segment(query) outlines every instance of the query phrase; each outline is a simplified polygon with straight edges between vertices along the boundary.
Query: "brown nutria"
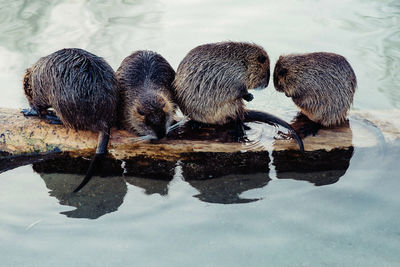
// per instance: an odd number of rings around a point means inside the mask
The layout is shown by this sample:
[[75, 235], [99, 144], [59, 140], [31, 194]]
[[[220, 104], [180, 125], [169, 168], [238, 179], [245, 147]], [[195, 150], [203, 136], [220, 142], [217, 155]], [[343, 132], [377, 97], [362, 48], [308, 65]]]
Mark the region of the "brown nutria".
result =
[[65, 126], [78, 130], [87, 130], [99, 132], [99, 137], [98, 144], [95, 156], [92, 160], [86, 176], [83, 181], [73, 192], [79, 191], [90, 179], [99, 160], [106, 152], [109, 139], [110, 127], [116, 122], [116, 113], [118, 102], [118, 87], [114, 71], [104, 59], [81, 49], [71, 48], [57, 51], [45, 57], [40, 58], [35, 64], [26, 71], [23, 80], [23, 85], [24, 91], [29, 103], [31, 110], [23, 110], [24, 115], [37, 115], [42, 118], [49, 114], [48, 108], [53, 108], [57, 117]]
[[241, 42], [221, 42], [198, 46], [190, 51], [179, 65], [174, 82], [176, 100], [183, 114], [198, 122], [209, 124], [225, 124], [231, 122], [235, 122], [235, 137], [240, 141], [244, 135], [244, 128], [243, 121], [260, 121], [272, 124], [279, 124], [290, 130], [303, 151], [303, 146], [301, 140], [289, 124], [271, 114], [246, 109], [243, 100], [250, 101], [254, 98], [247, 90], [257, 88], [264, 88], [268, 86], [270, 74], [269, 57], [264, 49], [258, 45]]
[[172, 99], [172, 83], [175, 76], [175, 72], [168, 62], [160, 55], [151, 51], [137, 51], [124, 59], [116, 73], [116, 76], [119, 84], [121, 97], [120, 124], [129, 131], [143, 136], [148, 135], [156, 137], [160, 139], [166, 136], [168, 128], [173, 121], [175, 112], [177, 108]]
[[321, 125], [325, 127], [332, 127], [337, 126], [345, 122], [348, 111], [352, 103], [357, 82], [355, 74], [352, 68], [346, 59], [342, 56], [334, 53], [318, 52], [314, 53], [286, 55], [279, 57], [274, 70], [274, 85], [277, 91], [284, 92], [286, 96], [291, 97], [294, 102], [299, 108], [303, 114], [315, 123], [308, 126], [312, 127], [302, 132], [306, 135], [311, 133], [315, 135]]

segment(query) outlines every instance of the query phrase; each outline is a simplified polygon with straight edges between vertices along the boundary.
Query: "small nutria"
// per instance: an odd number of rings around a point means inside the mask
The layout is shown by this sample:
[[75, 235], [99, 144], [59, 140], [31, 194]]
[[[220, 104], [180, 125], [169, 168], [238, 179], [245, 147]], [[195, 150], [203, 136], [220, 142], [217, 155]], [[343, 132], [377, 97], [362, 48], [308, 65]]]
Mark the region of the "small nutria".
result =
[[309, 125], [309, 129], [303, 131], [304, 136], [312, 133], [314, 136], [321, 126], [332, 127], [337, 126], [345, 122], [348, 111], [352, 103], [357, 82], [355, 74], [352, 68], [348, 62], [343, 56], [332, 53], [320, 52], [305, 54], [296, 54], [279, 57], [274, 70], [274, 85], [277, 91], [284, 92], [286, 96], [291, 97], [294, 102], [299, 108], [303, 114], [315, 123]]
[[116, 112], [118, 103], [118, 87], [114, 71], [104, 59], [81, 49], [74, 48], [60, 50], [40, 59], [31, 67], [26, 72], [23, 79], [23, 86], [25, 94], [32, 110], [23, 110], [24, 115], [37, 115], [42, 118], [48, 114], [47, 108], [52, 107], [60, 121], [67, 127], [77, 130], [87, 130], [99, 132], [98, 144], [95, 156], [92, 160], [86, 176], [83, 181], [73, 192], [77, 192], [90, 180], [96, 165], [101, 157], [106, 153], [110, 132], [110, 127], [116, 122]]
[[150, 51], [137, 51], [124, 59], [116, 73], [116, 76], [119, 84], [121, 97], [121, 105], [119, 113], [122, 127], [131, 132], [138, 134], [142, 136], [149, 135], [160, 139], [166, 136], [167, 131], [173, 120], [177, 107], [172, 98], [172, 83], [175, 76], [175, 72], [168, 62], [160, 54]]
[[243, 100], [250, 101], [254, 98], [247, 90], [257, 88], [264, 88], [268, 86], [270, 75], [269, 57], [264, 49], [258, 45], [242, 42], [222, 42], [202, 45], [191, 50], [180, 63], [174, 80], [175, 98], [183, 114], [200, 123], [224, 125], [230, 122], [235, 122], [235, 136], [239, 142], [244, 137], [244, 126], [243, 121], [260, 121], [272, 124], [278, 124], [290, 130], [303, 151], [303, 146], [300, 139], [290, 125], [271, 114], [246, 109]]

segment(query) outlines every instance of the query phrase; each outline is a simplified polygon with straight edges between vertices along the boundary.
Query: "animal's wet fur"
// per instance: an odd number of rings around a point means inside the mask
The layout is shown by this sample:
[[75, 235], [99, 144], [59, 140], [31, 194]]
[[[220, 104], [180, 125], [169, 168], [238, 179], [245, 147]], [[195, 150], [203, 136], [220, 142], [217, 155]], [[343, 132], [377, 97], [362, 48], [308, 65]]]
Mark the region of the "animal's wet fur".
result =
[[265, 50], [261, 47], [254, 44], [239, 42], [221, 42], [202, 45], [193, 49], [187, 54], [178, 67], [174, 82], [174, 87], [177, 101], [180, 108], [183, 113], [192, 119], [203, 123], [218, 124], [224, 124], [237, 119], [243, 120], [246, 112], [245, 105], [242, 98], [247, 98], [248, 90], [259, 87], [267, 87], [270, 75], [269, 58]]
[[118, 89], [114, 71], [105, 60], [84, 50], [75, 48], [70, 48], [57, 51], [45, 57], [40, 58], [34, 65], [27, 70], [23, 78], [23, 85], [25, 94], [31, 107], [37, 111], [40, 115], [45, 112], [48, 108], [52, 107], [57, 115], [65, 126], [78, 130], [105, 131], [116, 121], [116, 110], [118, 99]]
[[82, 182], [73, 192], [79, 191], [91, 178], [94, 170], [99, 161], [106, 152], [109, 138], [110, 129], [116, 121], [118, 100], [119, 98], [118, 87], [114, 71], [105, 60], [84, 50], [75, 48], [70, 48], [57, 51], [45, 57], [40, 58], [34, 65], [27, 70], [23, 78], [23, 86], [25, 94], [32, 109], [36, 111], [38, 115], [42, 117], [46, 113], [48, 108], [52, 107], [57, 116], [66, 127], [72, 128], [78, 130], [89, 130], [99, 132], [99, 139], [96, 154], [91, 163], [86, 176]]
[[353, 98], [357, 83], [356, 77], [352, 68], [348, 62], [343, 56], [332, 53], [320, 52], [315, 53], [303, 54], [296, 54], [280, 56], [275, 66], [273, 77], [274, 81], [274, 85], [277, 91], [284, 92], [286, 96], [291, 97], [294, 102], [309, 119], [326, 127], [331, 127], [339, 125], [345, 122], [348, 110], [353, 102]]
[[121, 125], [126, 129], [140, 135], [152, 135], [161, 138], [165, 136], [168, 128], [171, 124], [177, 107], [173, 100], [172, 89], [172, 83], [175, 76], [175, 72], [168, 62], [160, 55], [153, 51], [137, 51], [124, 59], [116, 73], [117, 78], [120, 88], [121, 98], [120, 115]]

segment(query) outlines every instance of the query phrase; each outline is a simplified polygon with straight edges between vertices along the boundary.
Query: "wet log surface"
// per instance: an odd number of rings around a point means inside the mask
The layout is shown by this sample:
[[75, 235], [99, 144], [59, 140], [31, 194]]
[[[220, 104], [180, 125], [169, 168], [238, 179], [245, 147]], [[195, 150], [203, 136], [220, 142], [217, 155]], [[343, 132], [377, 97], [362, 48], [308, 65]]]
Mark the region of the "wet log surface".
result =
[[[225, 127], [206, 127], [198, 129], [193, 129], [185, 125], [171, 132], [166, 140], [156, 141], [132, 141], [136, 136], [123, 130], [113, 129], [109, 146], [110, 154], [117, 159], [129, 158], [141, 155], [159, 159], [178, 159], [183, 153], [200, 152], [225, 152], [229, 153], [241, 151], [263, 151], [272, 150], [277, 151], [298, 150], [297, 143], [292, 139], [277, 132], [271, 132], [271, 125], [257, 123], [249, 123], [251, 130], [247, 132], [249, 142], [237, 143], [230, 137], [229, 130]], [[17, 109], [0, 109], [0, 156], [34, 155], [38, 153], [67, 152], [72, 156], [76, 155], [83, 156], [91, 155], [94, 151], [97, 141], [97, 134], [89, 131], [76, 131], [60, 125], [53, 125], [36, 117], [24, 117]], [[382, 140], [378, 139], [382, 137], [391, 142], [400, 140], [400, 123], [398, 117], [400, 111], [396, 110], [388, 111], [353, 111], [350, 116], [352, 124], [350, 129], [349, 124], [333, 129], [321, 129], [316, 136], [310, 136], [304, 139], [305, 151], [311, 151], [324, 150], [329, 151], [333, 149], [346, 148], [354, 145], [362, 147], [376, 146]], [[287, 114], [282, 117], [290, 122], [296, 114]], [[354, 129], [358, 131], [359, 139], [353, 140], [352, 133]]]

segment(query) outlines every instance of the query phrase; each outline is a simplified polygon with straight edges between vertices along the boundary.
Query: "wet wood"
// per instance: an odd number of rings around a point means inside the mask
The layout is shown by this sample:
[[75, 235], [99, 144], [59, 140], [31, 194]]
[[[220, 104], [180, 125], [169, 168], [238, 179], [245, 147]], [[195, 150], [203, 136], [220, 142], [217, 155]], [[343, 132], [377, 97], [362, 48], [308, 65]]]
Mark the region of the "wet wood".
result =
[[[109, 150], [111, 157], [118, 159], [133, 158], [142, 156], [160, 160], [170, 161], [185, 158], [190, 154], [201, 152], [221, 152], [225, 153], [275, 151], [292, 151], [297, 155], [298, 147], [296, 142], [278, 131], [273, 126], [257, 123], [249, 123], [251, 130], [247, 131], [249, 142], [237, 143], [230, 139], [228, 130], [221, 127], [212, 127], [193, 130], [189, 127], [184, 126], [170, 134], [167, 139], [159, 141], [131, 141], [135, 136], [125, 131], [113, 129], [111, 135]], [[27, 155], [47, 154], [57, 152], [65, 152], [72, 156], [89, 156], [93, 154], [97, 141], [97, 134], [89, 131], [76, 131], [60, 125], [52, 125], [36, 117], [24, 117], [18, 110], [0, 108], [0, 157]], [[336, 149], [347, 149], [354, 146], [359, 147], [373, 147], [383, 142], [400, 143], [400, 130], [399, 110], [389, 110], [387, 111], [352, 111], [350, 115], [350, 125], [332, 129], [321, 129], [317, 135], [308, 137], [304, 139], [305, 150], [309, 152], [322, 150], [329, 151]], [[288, 121], [294, 117], [295, 113], [278, 115]]]

